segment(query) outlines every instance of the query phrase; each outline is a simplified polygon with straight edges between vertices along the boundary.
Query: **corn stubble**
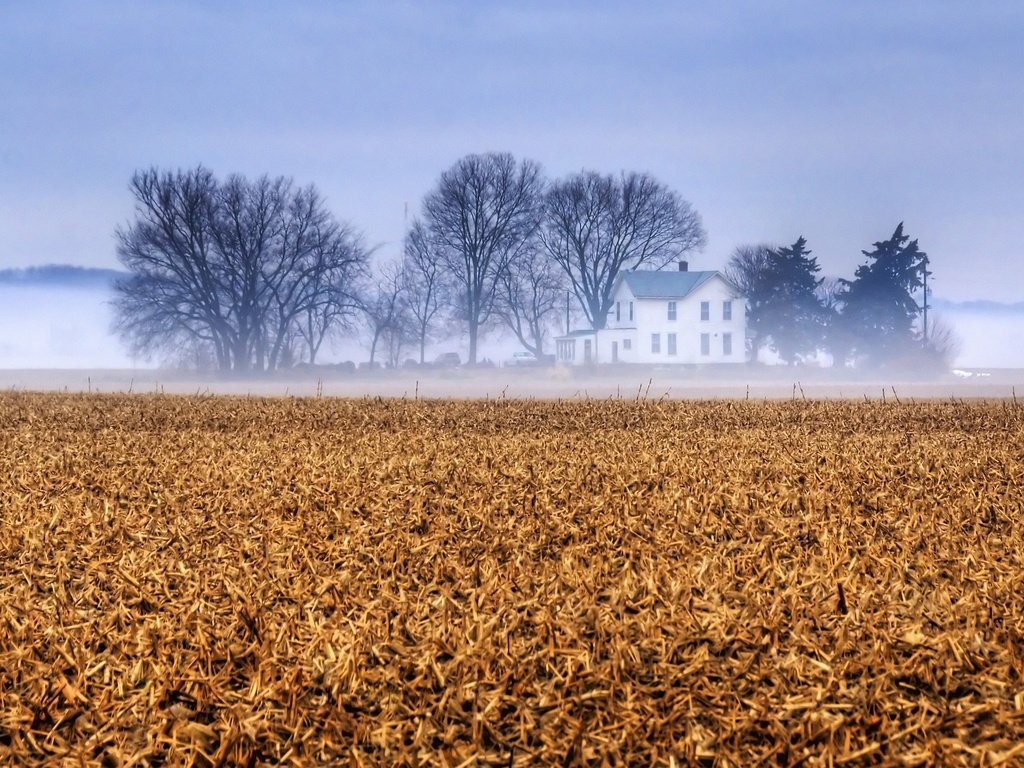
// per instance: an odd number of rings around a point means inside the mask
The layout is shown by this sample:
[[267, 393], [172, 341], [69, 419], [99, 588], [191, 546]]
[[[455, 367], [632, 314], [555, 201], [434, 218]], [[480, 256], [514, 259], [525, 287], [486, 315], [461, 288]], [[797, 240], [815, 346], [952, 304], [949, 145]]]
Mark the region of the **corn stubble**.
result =
[[0, 763], [65, 764], [636, 765], [1007, 765], [1024, 763], [1024, 553], [1019, 516], [1024, 504], [1024, 412], [1011, 403], [360, 401], [4, 393], [0, 400]]

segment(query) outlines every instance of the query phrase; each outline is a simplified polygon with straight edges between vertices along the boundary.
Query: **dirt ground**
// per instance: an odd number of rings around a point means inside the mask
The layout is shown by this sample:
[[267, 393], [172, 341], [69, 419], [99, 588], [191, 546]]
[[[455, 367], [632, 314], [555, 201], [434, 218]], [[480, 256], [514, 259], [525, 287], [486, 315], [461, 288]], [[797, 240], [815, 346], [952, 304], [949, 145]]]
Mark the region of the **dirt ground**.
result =
[[993, 369], [915, 377], [912, 373], [866, 373], [807, 368], [765, 368], [675, 369], [664, 367], [609, 367], [586, 370], [559, 368], [493, 368], [448, 370], [416, 369], [348, 372], [327, 366], [312, 370], [279, 372], [258, 378], [174, 370], [148, 369], [0, 370], [0, 388], [37, 391], [102, 392], [161, 392], [171, 394], [205, 394], [314, 397], [318, 396], [419, 398], [654, 399], [825, 399], [942, 398], [1003, 399], [1024, 398], [1024, 369]]

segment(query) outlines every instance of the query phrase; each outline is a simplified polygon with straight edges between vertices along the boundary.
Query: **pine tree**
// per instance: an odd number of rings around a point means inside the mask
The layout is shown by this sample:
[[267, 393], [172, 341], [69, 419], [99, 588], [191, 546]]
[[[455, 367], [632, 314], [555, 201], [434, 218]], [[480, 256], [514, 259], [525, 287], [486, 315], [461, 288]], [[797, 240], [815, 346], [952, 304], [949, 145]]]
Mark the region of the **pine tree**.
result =
[[775, 249], [769, 253], [761, 299], [756, 319], [757, 331], [770, 338], [770, 347], [788, 364], [792, 364], [816, 351], [822, 342], [827, 312], [817, 291], [822, 279], [815, 277], [820, 270], [816, 257], [810, 257], [805, 238], [801, 237], [789, 247]]
[[873, 243], [873, 251], [861, 251], [868, 261], [856, 269], [853, 281], [844, 281], [840, 322], [854, 354], [874, 365], [885, 365], [907, 355], [916, 345], [914, 322], [920, 310], [912, 294], [922, 287], [923, 270], [927, 267], [927, 255], [919, 249], [918, 241], [904, 234], [902, 221], [888, 240]]

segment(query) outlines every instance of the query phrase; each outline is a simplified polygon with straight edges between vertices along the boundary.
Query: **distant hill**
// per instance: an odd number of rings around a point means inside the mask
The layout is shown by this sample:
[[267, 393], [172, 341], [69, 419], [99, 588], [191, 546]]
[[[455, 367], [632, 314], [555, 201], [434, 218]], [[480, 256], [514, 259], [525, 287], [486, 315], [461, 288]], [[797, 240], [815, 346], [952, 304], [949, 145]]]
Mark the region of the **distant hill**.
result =
[[94, 268], [62, 264], [46, 265], [4, 269], [0, 270], [0, 285], [15, 286], [33, 286], [79, 288], [111, 288], [117, 279], [127, 277], [127, 273], [118, 270]]

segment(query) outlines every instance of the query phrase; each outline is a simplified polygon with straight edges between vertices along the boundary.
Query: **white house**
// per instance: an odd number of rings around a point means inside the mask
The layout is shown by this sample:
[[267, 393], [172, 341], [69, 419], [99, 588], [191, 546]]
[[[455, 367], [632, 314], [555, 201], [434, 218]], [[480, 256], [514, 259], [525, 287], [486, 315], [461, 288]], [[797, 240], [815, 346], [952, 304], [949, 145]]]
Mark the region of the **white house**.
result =
[[556, 339], [557, 360], [565, 364], [582, 365], [598, 363], [701, 364], [741, 363], [745, 361], [745, 301], [736, 287], [717, 271], [688, 271], [686, 262], [679, 262], [679, 271], [623, 271], [617, 278], [612, 291], [613, 303], [604, 329], [573, 331]]

